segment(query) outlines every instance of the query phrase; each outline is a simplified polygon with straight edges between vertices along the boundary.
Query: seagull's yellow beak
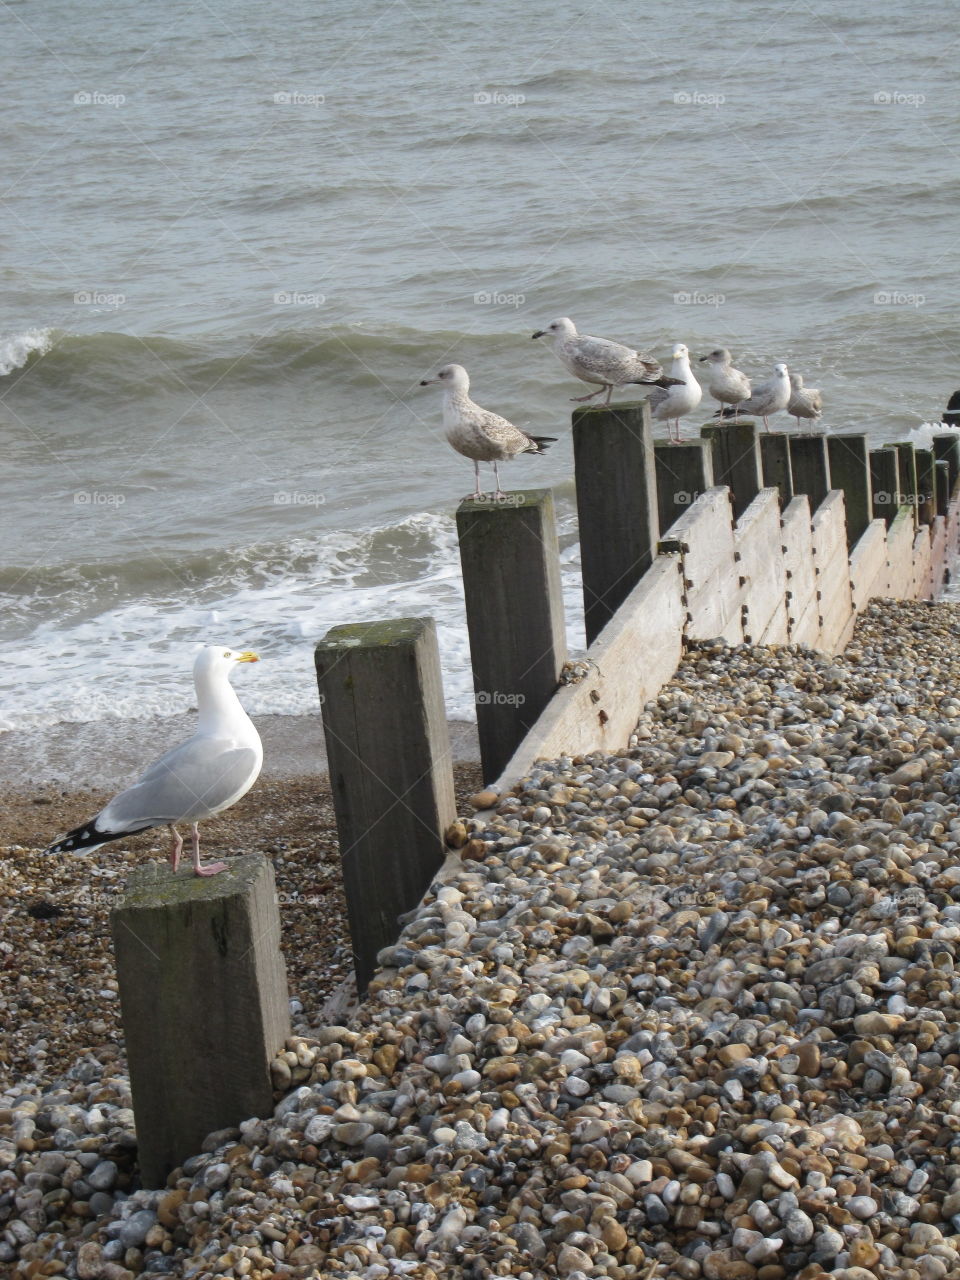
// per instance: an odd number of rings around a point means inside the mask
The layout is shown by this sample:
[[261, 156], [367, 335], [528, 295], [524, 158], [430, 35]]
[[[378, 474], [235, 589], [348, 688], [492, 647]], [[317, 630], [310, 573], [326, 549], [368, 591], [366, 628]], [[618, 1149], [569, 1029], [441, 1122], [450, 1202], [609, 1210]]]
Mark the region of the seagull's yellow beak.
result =
[[260, 660], [258, 654], [252, 651], [245, 651], [236, 656], [236, 662], [256, 662]]

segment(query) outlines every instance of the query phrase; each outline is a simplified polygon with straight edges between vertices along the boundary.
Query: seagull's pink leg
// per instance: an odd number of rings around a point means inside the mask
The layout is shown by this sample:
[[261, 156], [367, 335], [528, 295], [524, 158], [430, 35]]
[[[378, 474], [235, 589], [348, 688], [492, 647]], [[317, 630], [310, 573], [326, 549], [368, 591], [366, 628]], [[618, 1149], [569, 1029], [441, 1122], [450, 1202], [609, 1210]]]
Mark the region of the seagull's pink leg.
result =
[[506, 496], [502, 490], [498, 467], [498, 461], [495, 459], [493, 463], [496, 482], [496, 490], [494, 496], [495, 498], [500, 499]]
[[177, 872], [181, 853], [183, 845], [183, 840], [174, 826], [170, 824], [169, 829], [172, 834], [173, 841], [170, 853], [170, 860], [173, 873]]
[[193, 864], [193, 868], [195, 875], [206, 877], [212, 876], [226, 870], [226, 863], [222, 862], [213, 863], [203, 867], [200, 862], [198, 825], [194, 822], [191, 826], [191, 833]]

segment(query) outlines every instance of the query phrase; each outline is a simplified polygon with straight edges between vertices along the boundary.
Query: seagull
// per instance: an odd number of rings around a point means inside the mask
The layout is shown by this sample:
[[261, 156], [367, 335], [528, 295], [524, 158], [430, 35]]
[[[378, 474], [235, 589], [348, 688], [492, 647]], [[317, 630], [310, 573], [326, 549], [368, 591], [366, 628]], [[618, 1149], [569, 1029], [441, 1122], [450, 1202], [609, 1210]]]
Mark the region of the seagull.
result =
[[231, 807], [250, 789], [260, 772], [263, 755], [260, 738], [228, 680], [236, 664], [259, 661], [258, 655], [250, 651], [237, 653], [223, 646], [207, 645], [198, 652], [193, 668], [198, 710], [197, 731], [193, 736], [158, 759], [135, 784], [112, 799], [93, 819], [78, 827], [46, 849], [45, 853], [89, 852], [106, 843], [163, 825], [168, 826], [173, 838], [170, 859], [173, 872], [177, 872], [183, 841], [174, 823], [190, 822], [194, 873], [207, 878], [226, 869], [226, 863], [200, 864], [198, 823]]
[[787, 406], [787, 412], [796, 418], [799, 430], [801, 418], [814, 422], [820, 419], [822, 410], [822, 397], [819, 389], [805, 388], [802, 375], [792, 372], [789, 376], [791, 388], [791, 396]]
[[733, 416], [738, 412], [762, 417], [765, 429], [769, 431], [768, 417], [786, 408], [791, 397], [792, 389], [787, 366], [783, 363], [777, 363], [774, 367], [773, 375], [766, 381], [753, 387], [750, 398], [740, 403], [736, 409], [724, 408], [717, 411], [713, 416], [725, 418]]
[[[676, 423], [676, 441], [681, 441], [679, 419], [694, 410], [700, 403], [703, 390], [690, 369], [688, 348], [680, 342], [673, 347], [672, 385], [664, 389], [659, 388], [650, 393], [649, 400], [652, 417], [657, 420]], [[671, 430], [670, 438], [674, 439]]]
[[544, 329], [534, 333], [531, 338], [549, 337], [553, 344], [553, 349], [559, 360], [575, 377], [590, 384], [599, 384], [599, 389], [584, 396], [572, 399], [576, 403], [587, 402], [606, 391], [605, 405], [609, 404], [614, 387], [629, 385], [652, 385], [664, 388], [673, 385], [674, 379], [664, 377], [660, 364], [655, 360], [617, 342], [578, 333], [572, 319], [561, 317], [554, 320]]
[[710, 370], [707, 388], [711, 396], [723, 405], [734, 405], [734, 421], [738, 420], [737, 414], [738, 406], [750, 396], [751, 386], [749, 378], [739, 370], [733, 367], [731, 354], [726, 348], [719, 348], [700, 358], [700, 362], [709, 362]]
[[511, 459], [519, 453], [543, 453], [556, 438], [529, 435], [502, 417], [479, 406], [469, 398], [469, 376], [464, 367], [458, 364], [449, 364], [439, 370], [437, 377], [420, 381], [421, 386], [440, 384], [444, 387], [443, 422], [448, 442], [458, 452], [474, 461], [475, 491], [466, 498], [481, 498], [479, 465], [481, 461], [493, 462], [497, 486], [494, 498], [506, 497], [501, 488], [498, 466], [499, 461]]

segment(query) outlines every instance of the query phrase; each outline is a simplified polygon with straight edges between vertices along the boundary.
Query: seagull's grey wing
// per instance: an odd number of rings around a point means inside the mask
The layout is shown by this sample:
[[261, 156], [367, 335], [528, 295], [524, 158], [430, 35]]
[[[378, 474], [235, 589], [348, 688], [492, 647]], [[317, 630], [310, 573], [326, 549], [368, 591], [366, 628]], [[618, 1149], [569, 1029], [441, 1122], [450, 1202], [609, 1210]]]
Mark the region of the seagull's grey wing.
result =
[[630, 374], [637, 362], [637, 355], [633, 350], [621, 344], [608, 340], [587, 335], [579, 335], [570, 343], [570, 351], [577, 364], [584, 372], [593, 374], [607, 381], [615, 382], [619, 379]]
[[223, 740], [197, 735], [164, 755], [147, 770], [138, 782], [110, 801], [96, 820], [100, 831], [136, 831], [151, 826], [180, 821], [198, 821], [226, 807], [249, 787], [259, 771], [258, 753], [251, 747], [237, 747], [232, 739]]
[[501, 416], [487, 410], [479, 409], [477, 424], [483, 433], [508, 456], [525, 450], [531, 442], [530, 436]]
[[658, 408], [669, 396], [669, 389], [654, 387], [647, 397], [647, 402], [652, 412]]
[[758, 413], [762, 415], [766, 412], [773, 399], [774, 383], [769, 380], [754, 387], [750, 399], [740, 405], [740, 411]]

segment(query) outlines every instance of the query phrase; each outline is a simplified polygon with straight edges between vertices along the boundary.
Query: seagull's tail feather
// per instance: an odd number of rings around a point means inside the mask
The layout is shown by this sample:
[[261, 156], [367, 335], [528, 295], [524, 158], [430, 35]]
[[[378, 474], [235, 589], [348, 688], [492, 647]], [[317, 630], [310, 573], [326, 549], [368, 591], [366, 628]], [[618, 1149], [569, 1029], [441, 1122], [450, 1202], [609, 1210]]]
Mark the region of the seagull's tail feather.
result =
[[665, 389], [675, 385], [685, 385], [684, 380], [664, 375], [656, 378], [645, 377], [634, 380], [634, 385], [650, 385], [659, 387]]
[[47, 854], [58, 854], [66, 852], [90, 852], [104, 844], [132, 833], [127, 831], [110, 832], [98, 829], [95, 818], [69, 832], [61, 839], [43, 851]]
[[546, 451], [550, 444], [556, 442], [557, 437], [550, 437], [530, 436], [529, 439], [535, 447], [528, 450], [529, 452], [542, 453]]

